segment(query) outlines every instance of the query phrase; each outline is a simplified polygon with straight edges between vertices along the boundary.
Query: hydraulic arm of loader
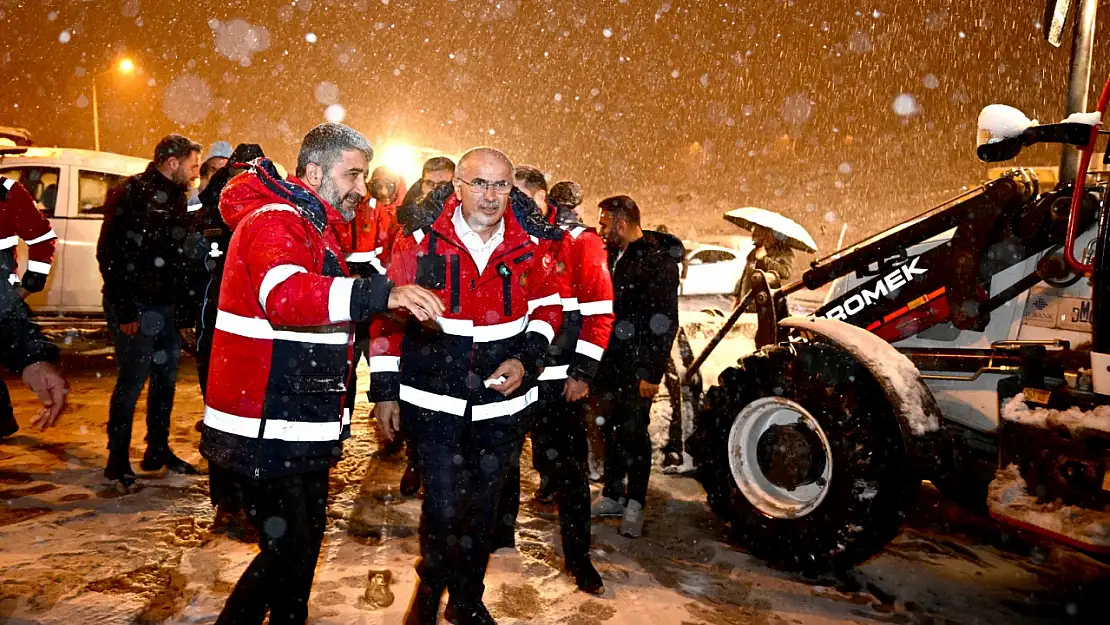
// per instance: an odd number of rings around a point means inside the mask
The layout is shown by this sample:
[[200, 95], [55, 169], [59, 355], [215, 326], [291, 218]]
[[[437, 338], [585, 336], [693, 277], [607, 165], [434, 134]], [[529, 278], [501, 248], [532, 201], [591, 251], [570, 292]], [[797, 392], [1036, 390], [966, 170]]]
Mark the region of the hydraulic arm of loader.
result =
[[[980, 186], [904, 223], [868, 238], [830, 256], [814, 261], [801, 280], [779, 289], [773, 289], [758, 271], [751, 290], [687, 371], [685, 379], [688, 383], [752, 301], [756, 301], [760, 327], [756, 334], [760, 345], [776, 340], [778, 311], [783, 307], [772, 304], [803, 288], [817, 289], [856, 271], [879, 275], [883, 293], [873, 290], [858, 296], [865, 302], [873, 295], [873, 304], [866, 313], [844, 321], [872, 330], [873, 320], [898, 311], [906, 303], [919, 300], [940, 288], [947, 290], [949, 310], [959, 308], [961, 322], [973, 326], [981, 314], [982, 294], [979, 288], [985, 251], [1003, 237], [1019, 240], [1021, 251], [1015, 255], [1023, 258], [1048, 248], [1052, 237], [1042, 225], [1051, 218], [1049, 201], [1029, 203], [1039, 192], [1036, 178], [1032, 171], [1020, 169]], [[956, 262], [963, 267], [955, 280], [950, 272], [934, 272], [930, 279], [914, 282], [885, 280], [880, 276], [888, 271], [896, 272], [907, 262], [907, 249], [954, 228], [958, 229], [947, 249], [935, 255], [947, 262]], [[1026, 206], [1033, 210], [1036, 227], [1021, 227], [1032, 218], [1019, 212]], [[817, 314], [826, 317], [832, 308], [830, 303]], [[898, 289], [889, 289], [890, 284], [898, 284]]]

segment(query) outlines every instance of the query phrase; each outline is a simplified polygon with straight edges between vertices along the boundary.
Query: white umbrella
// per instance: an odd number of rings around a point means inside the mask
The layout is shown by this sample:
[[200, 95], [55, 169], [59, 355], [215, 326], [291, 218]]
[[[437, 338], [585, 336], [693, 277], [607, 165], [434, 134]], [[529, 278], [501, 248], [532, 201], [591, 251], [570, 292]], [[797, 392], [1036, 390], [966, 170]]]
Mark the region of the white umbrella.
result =
[[761, 226], [772, 230], [781, 238], [787, 241], [791, 247], [809, 253], [817, 253], [817, 246], [811, 235], [803, 227], [792, 220], [778, 213], [755, 207], [744, 207], [727, 212], [724, 217], [730, 222], [746, 230], [752, 231], [755, 226]]

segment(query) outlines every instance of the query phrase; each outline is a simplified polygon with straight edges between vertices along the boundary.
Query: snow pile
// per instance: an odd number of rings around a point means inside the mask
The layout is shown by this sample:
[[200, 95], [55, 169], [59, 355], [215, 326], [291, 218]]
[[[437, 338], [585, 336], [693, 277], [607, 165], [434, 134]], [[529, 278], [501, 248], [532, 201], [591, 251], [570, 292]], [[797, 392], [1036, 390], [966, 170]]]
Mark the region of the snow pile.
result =
[[992, 143], [1019, 136], [1030, 127], [1037, 124], [1036, 120], [1030, 121], [1023, 112], [1011, 106], [999, 104], [992, 104], [984, 108], [981, 112], [978, 119], [978, 129], [981, 135], [986, 134], [984, 143]]
[[791, 317], [780, 322], [780, 326], [807, 331], [829, 339], [845, 349], [874, 373], [876, 377], [895, 397], [896, 407], [904, 416], [914, 434], [919, 436], [939, 429], [940, 425], [934, 400], [920, 379], [919, 371], [910, 360], [881, 338], [863, 329], [835, 320]]
[[1100, 124], [1101, 120], [1101, 113], [1094, 111], [1096, 112], [1084, 113], [1073, 113], [1066, 118], [1060, 123], [1076, 123], [1093, 126]]
[[1094, 410], [1086, 411], [1076, 407], [1060, 410], [1037, 407], [1030, 408], [1023, 395], [1018, 394], [1005, 402], [1002, 408], [1001, 418], [1008, 421], [1041, 428], [1065, 428], [1075, 434], [1093, 430], [1110, 434], [1110, 406], [1097, 406]]
[[1094, 510], [1073, 506], [1065, 506], [1059, 501], [1043, 503], [1028, 492], [1027, 485], [1016, 465], [1011, 464], [998, 471], [988, 490], [988, 502], [991, 515], [997, 519], [1028, 528], [1037, 528], [1088, 545], [1110, 546], [1110, 512]]

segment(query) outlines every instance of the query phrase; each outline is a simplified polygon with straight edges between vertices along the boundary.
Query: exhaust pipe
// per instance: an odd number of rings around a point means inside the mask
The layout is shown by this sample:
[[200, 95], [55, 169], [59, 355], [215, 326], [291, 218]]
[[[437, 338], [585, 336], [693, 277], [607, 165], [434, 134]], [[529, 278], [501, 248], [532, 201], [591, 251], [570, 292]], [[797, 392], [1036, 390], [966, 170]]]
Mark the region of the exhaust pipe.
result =
[[[1094, 34], [1098, 0], [1079, 0], [1074, 34], [1068, 85], [1066, 108], [1067, 115], [1087, 112], [1087, 107], [1094, 46]], [[1070, 184], [1074, 181], [1078, 170], [1080, 152], [1076, 147], [1063, 146], [1058, 177], [1059, 185]], [[1056, 5], [1064, 5], [1063, 10], [1066, 11], [1070, 0], [1056, 0]]]

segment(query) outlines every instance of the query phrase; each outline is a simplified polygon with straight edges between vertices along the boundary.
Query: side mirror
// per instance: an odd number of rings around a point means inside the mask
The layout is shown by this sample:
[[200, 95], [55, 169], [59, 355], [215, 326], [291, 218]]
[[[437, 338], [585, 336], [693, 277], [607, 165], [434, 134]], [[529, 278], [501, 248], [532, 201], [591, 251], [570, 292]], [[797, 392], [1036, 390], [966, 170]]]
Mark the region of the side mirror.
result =
[[1062, 44], [1063, 33], [1066, 27], [1070, 11], [1073, 4], [1072, 0], [1047, 0], [1045, 8], [1044, 17], [1042, 22], [1045, 40], [1051, 45], [1058, 48]]
[[1024, 147], [1040, 143], [1053, 143], [1083, 146], [1088, 144], [1093, 126], [1099, 125], [1101, 116], [1097, 113], [1073, 114], [1060, 123], [1039, 125], [1036, 120], [1030, 121], [1021, 111], [1009, 106], [996, 104], [985, 107], [979, 115], [977, 139], [977, 157], [984, 162], [999, 162], [1015, 158]]

